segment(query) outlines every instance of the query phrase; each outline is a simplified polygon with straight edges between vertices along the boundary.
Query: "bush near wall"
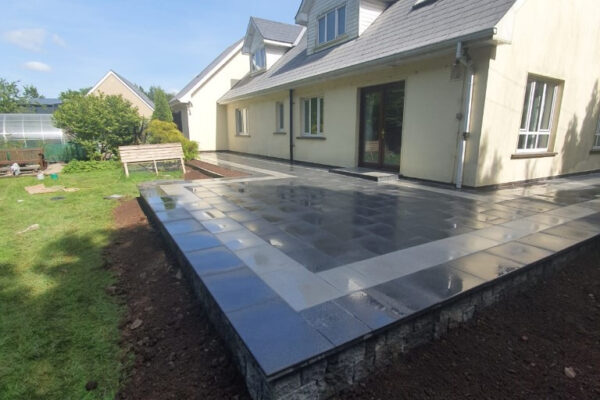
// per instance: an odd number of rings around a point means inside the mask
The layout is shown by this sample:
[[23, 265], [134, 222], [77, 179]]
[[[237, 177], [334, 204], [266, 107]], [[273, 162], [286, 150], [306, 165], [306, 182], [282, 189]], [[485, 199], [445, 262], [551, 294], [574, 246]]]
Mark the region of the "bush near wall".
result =
[[63, 173], [68, 174], [87, 172], [98, 171], [111, 170], [120, 168], [120, 163], [116, 161], [84, 161], [72, 160], [63, 168]]
[[152, 144], [169, 143], [181, 143], [186, 161], [192, 160], [196, 158], [198, 151], [198, 144], [195, 142], [188, 139], [177, 129], [177, 125], [175, 123], [162, 121], [155, 119], [150, 122], [148, 126], [146, 135], [148, 143]]

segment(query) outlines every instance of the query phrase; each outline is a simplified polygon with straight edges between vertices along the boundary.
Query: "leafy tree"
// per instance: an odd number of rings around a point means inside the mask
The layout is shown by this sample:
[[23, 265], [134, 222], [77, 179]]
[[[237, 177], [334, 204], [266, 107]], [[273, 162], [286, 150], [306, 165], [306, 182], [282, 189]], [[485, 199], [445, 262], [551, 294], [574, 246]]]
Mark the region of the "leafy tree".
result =
[[154, 101], [155, 109], [152, 116], [152, 120], [157, 119], [161, 121], [169, 122], [173, 122], [173, 118], [171, 110], [165, 93], [161, 88], [157, 88], [154, 94]]
[[153, 144], [164, 143], [181, 143], [184, 151], [185, 160], [188, 161], [196, 158], [198, 153], [198, 145], [197, 143], [186, 138], [177, 128], [176, 124], [172, 122], [167, 122], [155, 119], [149, 122], [146, 134], [149, 143]]
[[23, 88], [23, 97], [29, 100], [34, 99], [41, 98], [45, 98], [39, 94], [38, 90], [35, 86], [31, 85], [24, 85]]
[[17, 81], [10, 82], [0, 77], [0, 113], [15, 113], [22, 112], [20, 113], [33, 112], [28, 106], [31, 104], [32, 99], [41, 97], [36, 87], [32, 85], [24, 85], [21, 90], [19, 87], [19, 82]]
[[21, 110], [21, 101], [20, 92], [18, 86], [18, 82], [10, 82], [0, 77], [0, 113], [15, 113]]
[[102, 94], [89, 96], [71, 91], [62, 97], [63, 103], [53, 115], [56, 126], [62, 129], [72, 137], [73, 141], [81, 145], [86, 151], [88, 158], [93, 159], [108, 159], [117, 154], [117, 147], [121, 145], [128, 145], [133, 143], [135, 135], [140, 126], [142, 120], [135, 107], [121, 96], [107, 95]]
[[87, 95], [91, 89], [91, 87], [85, 87], [87, 88], [82, 88], [78, 90], [75, 90], [69, 89], [60, 93], [59, 97], [63, 102], [70, 98], [74, 97], [83, 96]]
[[144, 88], [138, 85], [137, 85], [139, 89], [147, 95], [152, 101], [156, 102], [155, 96], [157, 91], [161, 91], [165, 93], [166, 97], [169, 102], [175, 95], [175, 93], [169, 93], [167, 92], [159, 86], [151, 86], [147, 91], [143, 89]]

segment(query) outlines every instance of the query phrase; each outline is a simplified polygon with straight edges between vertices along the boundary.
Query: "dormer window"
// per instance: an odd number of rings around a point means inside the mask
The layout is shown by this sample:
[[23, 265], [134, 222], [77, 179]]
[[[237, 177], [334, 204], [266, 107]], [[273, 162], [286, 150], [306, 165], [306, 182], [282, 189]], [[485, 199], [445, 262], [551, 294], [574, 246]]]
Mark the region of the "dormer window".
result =
[[264, 70], [266, 67], [266, 52], [264, 47], [262, 47], [252, 54], [251, 59], [251, 71], [254, 72]]
[[346, 6], [345, 5], [329, 11], [323, 15], [318, 20], [318, 44], [320, 45], [331, 41], [345, 34], [346, 32]]

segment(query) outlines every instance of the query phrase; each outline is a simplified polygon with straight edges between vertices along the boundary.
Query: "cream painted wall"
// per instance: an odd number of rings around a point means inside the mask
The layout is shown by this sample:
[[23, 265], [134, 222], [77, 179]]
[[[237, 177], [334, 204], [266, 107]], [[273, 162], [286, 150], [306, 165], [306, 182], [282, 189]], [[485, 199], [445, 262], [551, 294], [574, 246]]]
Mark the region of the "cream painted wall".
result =
[[[272, 95], [259, 98], [249, 102], [232, 103], [224, 106], [227, 120], [226, 124], [229, 150], [240, 152], [280, 158], [289, 158], [289, 102], [287, 92], [281, 92]], [[235, 109], [248, 108], [248, 119], [247, 123], [249, 136], [238, 136], [236, 130]], [[285, 134], [274, 134], [276, 131], [276, 102], [284, 102], [284, 126], [286, 127]]]
[[[591, 154], [595, 129], [598, 121], [600, 92], [600, 8], [597, 0], [520, 0], [498, 26], [498, 37], [512, 40], [512, 44], [500, 45], [490, 63], [482, 130], [481, 149], [475, 186], [490, 185], [600, 169], [600, 153]], [[558, 116], [555, 122], [551, 140], [554, 144], [549, 150], [557, 153], [556, 157], [517, 159], [510, 159], [516, 151], [528, 73], [563, 81], [562, 100], [557, 107]]]
[[[459, 126], [456, 114], [461, 111], [463, 80], [451, 80], [452, 55], [443, 57], [402, 66], [384, 68], [353, 77], [333, 80], [295, 90], [294, 103], [294, 151], [296, 160], [336, 166], [355, 167], [358, 163], [359, 117], [359, 98], [360, 88], [404, 80], [406, 84], [403, 141], [400, 170], [405, 176], [444, 182], [453, 182]], [[284, 101], [286, 119], [285, 126], [289, 126], [288, 92], [282, 92], [269, 96], [263, 96], [250, 100], [227, 105], [227, 131], [229, 150], [289, 159], [289, 135], [274, 135], [276, 118], [275, 105], [277, 101]], [[322, 95], [325, 105], [324, 128], [325, 140], [307, 139], [298, 139], [301, 134], [301, 99]], [[249, 137], [237, 136], [235, 130], [235, 108], [248, 108]], [[470, 150], [468, 160], [476, 160], [477, 148]], [[474, 121], [474, 135], [478, 138], [477, 122]], [[484, 78], [479, 87], [485, 84]]]
[[91, 94], [102, 93], [106, 95], [122, 95], [122, 97], [132, 103], [133, 106], [137, 108], [140, 115], [148, 119], [151, 117], [154, 110], [151, 108], [136, 95], [132, 92], [130, 88], [123, 83], [111, 73]]
[[235, 82], [245, 76], [249, 71], [249, 57], [239, 52], [212, 77], [192, 94], [191, 99], [191, 105], [187, 105], [181, 114], [186, 114], [183, 120], [187, 119], [187, 134], [190, 140], [196, 141], [199, 146], [199, 151], [227, 150], [227, 135], [218, 135], [217, 123], [218, 106], [217, 101], [221, 97], [230, 89]]

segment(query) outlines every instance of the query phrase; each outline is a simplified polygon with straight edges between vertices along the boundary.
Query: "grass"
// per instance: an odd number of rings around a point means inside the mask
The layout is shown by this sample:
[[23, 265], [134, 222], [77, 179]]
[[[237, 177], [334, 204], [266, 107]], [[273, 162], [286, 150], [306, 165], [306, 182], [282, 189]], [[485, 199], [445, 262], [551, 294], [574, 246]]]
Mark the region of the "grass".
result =
[[[119, 348], [119, 324], [123, 311], [122, 306], [105, 293], [105, 288], [114, 282], [114, 277], [104, 267], [102, 252], [114, 233], [112, 211], [118, 202], [103, 199], [107, 195], [118, 194], [133, 197], [138, 195], [136, 183], [156, 178], [152, 173], [136, 172], [128, 180], [120, 169], [59, 176], [55, 184], [79, 188], [79, 192], [29, 195], [23, 187], [40, 183], [35, 178], [25, 177], [0, 179], [0, 399], [113, 399], [118, 389], [122, 368], [122, 354]], [[87, 392], [84, 385], [91, 380], [98, 381], [98, 389]], [[19, 235], [15, 234], [34, 224], [39, 224], [40, 229]], [[63, 201], [51, 201], [55, 196], [65, 196]], [[180, 172], [169, 173], [171, 178], [180, 177]], [[45, 184], [50, 185], [51, 181], [46, 177]]]

